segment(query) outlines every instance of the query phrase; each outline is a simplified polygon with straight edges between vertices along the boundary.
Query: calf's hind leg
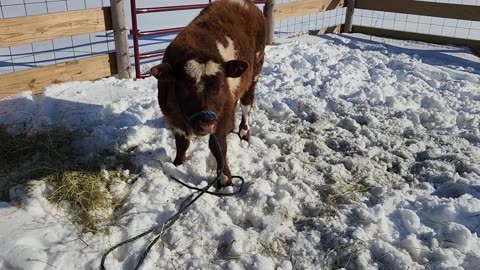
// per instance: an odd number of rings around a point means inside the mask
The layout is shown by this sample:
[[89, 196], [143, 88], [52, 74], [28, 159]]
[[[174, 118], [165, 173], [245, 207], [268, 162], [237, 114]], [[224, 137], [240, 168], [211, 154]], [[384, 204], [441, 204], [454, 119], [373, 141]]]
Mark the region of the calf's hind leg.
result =
[[241, 100], [242, 117], [241, 124], [240, 122], [238, 135], [242, 141], [243, 140], [249, 141], [251, 135], [250, 126], [250, 116], [252, 109], [254, 98], [255, 91], [256, 81], [252, 81], [252, 83], [250, 87], [246, 93], [241, 97], [240, 102]]
[[249, 141], [251, 135], [250, 126], [250, 116], [252, 109], [255, 93], [255, 88], [263, 65], [264, 59], [264, 53], [259, 50], [256, 55], [256, 57], [253, 69], [253, 75], [255, 76], [248, 91], [241, 97], [242, 119], [239, 128], [239, 132], [238, 134], [241, 140]]

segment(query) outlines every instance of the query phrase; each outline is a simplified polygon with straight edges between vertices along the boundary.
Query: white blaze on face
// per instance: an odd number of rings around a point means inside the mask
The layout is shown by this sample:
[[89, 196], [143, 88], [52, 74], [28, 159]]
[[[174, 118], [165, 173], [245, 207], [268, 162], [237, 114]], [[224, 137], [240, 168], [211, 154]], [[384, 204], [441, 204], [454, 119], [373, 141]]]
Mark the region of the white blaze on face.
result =
[[[234, 43], [232, 39], [226, 35], [225, 39], [227, 40], [227, 46], [224, 46], [221, 42], [217, 41], [216, 43], [220, 54], [225, 62], [227, 62], [231, 60], [235, 60], [237, 56], [237, 52], [235, 49]], [[227, 79], [231, 93], [235, 93], [239, 86], [240, 85], [241, 77], [237, 78], [229, 78]]]
[[185, 70], [188, 75], [195, 80], [197, 86], [197, 90], [199, 91], [203, 91], [203, 87], [202, 78], [205, 76], [210, 76], [214, 75], [218, 72], [220, 71], [220, 64], [216, 63], [212, 61], [211, 60], [206, 63], [200, 63], [193, 59], [188, 61], [187, 62], [185, 66]]

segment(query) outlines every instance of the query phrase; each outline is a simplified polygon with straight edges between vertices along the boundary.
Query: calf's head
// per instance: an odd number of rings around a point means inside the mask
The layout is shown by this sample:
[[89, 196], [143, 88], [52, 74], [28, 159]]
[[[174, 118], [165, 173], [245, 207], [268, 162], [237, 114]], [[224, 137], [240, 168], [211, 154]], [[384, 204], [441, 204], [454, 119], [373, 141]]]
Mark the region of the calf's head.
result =
[[217, 126], [217, 119], [221, 116], [223, 108], [230, 91], [227, 84], [227, 78], [239, 78], [248, 68], [248, 63], [240, 60], [233, 60], [225, 62], [195, 58], [191, 58], [172, 65], [165, 62], [159, 65], [152, 67], [150, 71], [152, 75], [158, 79], [158, 95], [160, 106], [165, 109], [168, 105], [167, 102], [174, 102], [181, 112], [183, 120], [193, 131], [196, 135], [201, 136], [214, 133]]

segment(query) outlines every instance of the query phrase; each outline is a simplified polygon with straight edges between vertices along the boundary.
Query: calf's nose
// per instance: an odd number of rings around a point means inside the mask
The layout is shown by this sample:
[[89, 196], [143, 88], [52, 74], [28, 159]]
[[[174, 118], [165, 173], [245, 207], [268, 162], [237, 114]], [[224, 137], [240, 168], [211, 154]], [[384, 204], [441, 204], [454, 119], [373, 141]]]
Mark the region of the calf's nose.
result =
[[193, 126], [194, 132], [198, 135], [205, 135], [214, 133], [216, 130], [217, 120], [214, 118], [209, 116], [205, 116], [195, 121], [192, 126]]
[[202, 126], [202, 130], [204, 134], [210, 134], [214, 133], [216, 128], [216, 124], [214, 123], [215, 124], [211, 124]]

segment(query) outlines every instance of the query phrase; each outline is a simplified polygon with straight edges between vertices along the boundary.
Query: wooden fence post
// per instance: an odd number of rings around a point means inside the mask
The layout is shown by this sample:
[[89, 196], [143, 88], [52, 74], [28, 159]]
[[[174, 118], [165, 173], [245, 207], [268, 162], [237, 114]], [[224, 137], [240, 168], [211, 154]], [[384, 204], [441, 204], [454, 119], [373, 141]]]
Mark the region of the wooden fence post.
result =
[[110, 0], [114, 38], [115, 47], [117, 63], [118, 71], [118, 75], [120, 79], [132, 78], [129, 51], [128, 36], [126, 23], [125, 16], [124, 4], [124, 0]]
[[268, 0], [265, 7], [265, 13], [267, 21], [267, 39], [266, 44], [268, 45], [272, 45], [273, 43], [274, 32], [275, 24], [274, 16], [275, 8], [275, 0]]
[[346, 17], [344, 28], [344, 31], [342, 32], [348, 33], [352, 32], [353, 17], [354, 13], [355, 5], [355, 0], [348, 0], [347, 6]]

